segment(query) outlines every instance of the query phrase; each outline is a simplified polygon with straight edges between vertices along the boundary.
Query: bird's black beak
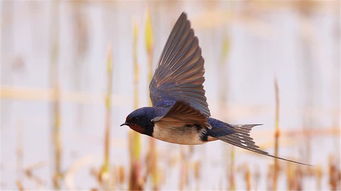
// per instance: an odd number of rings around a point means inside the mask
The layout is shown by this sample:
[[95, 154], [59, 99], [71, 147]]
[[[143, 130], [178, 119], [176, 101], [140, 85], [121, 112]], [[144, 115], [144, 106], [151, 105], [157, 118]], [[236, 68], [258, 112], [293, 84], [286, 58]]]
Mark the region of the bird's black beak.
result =
[[119, 126], [124, 126], [125, 125], [129, 126], [130, 125], [126, 122], [122, 124]]

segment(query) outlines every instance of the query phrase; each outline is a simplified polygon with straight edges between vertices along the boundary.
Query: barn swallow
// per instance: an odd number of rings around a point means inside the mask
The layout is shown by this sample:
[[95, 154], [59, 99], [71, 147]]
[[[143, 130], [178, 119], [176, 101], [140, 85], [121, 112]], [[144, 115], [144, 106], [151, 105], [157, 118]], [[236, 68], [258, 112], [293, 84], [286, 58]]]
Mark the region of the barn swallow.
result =
[[149, 86], [151, 100], [153, 107], [143, 107], [136, 110], [131, 113], [126, 117], [126, 121], [121, 126], [126, 125], [138, 132], [166, 142], [187, 145], [195, 145], [202, 144], [207, 142], [219, 140], [244, 149], [260, 154], [295, 163], [302, 164], [306, 164], [283, 158], [274, 156], [260, 149], [255, 143], [250, 135], [251, 129], [260, 124], [232, 125], [211, 117], [205, 95], [205, 91], [203, 87], [204, 77], [204, 62], [198, 40], [185, 13], [182, 13], [176, 22], [169, 36], [162, 53], [156, 70]]

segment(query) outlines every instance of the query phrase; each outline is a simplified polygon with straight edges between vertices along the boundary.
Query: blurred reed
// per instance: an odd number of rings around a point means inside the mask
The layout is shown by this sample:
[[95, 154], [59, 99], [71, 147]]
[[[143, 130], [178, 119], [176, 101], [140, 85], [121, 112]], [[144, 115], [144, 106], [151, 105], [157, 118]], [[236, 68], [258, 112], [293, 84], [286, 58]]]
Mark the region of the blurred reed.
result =
[[146, 78], [150, 81], [152, 79], [153, 71], [153, 64], [154, 46], [153, 33], [152, 22], [149, 10], [146, 11], [145, 30], [145, 43], [147, 55], [147, 72], [148, 78]]
[[[130, 132], [129, 130], [129, 145], [130, 167], [129, 190], [142, 190], [144, 187], [144, 182], [141, 176], [141, 164], [140, 160], [141, 150], [141, 136], [140, 134], [136, 132], [131, 130]], [[139, 105], [139, 93], [138, 89], [139, 83], [139, 76], [138, 53], [138, 26], [135, 22], [133, 25], [133, 49], [132, 49], [134, 77], [133, 84], [134, 82], [134, 109], [137, 109]]]
[[[340, 137], [341, 133], [341, 81], [341, 55], [340, 57], [341, 49], [341, 44], [340, 46], [341, 38], [341, 24], [340, 19], [335, 19], [333, 25], [333, 30], [334, 48], [335, 52], [334, 53], [333, 82], [333, 88], [334, 92], [331, 93], [334, 95], [334, 103], [337, 107], [337, 109], [333, 116], [333, 127], [337, 129], [337, 135], [340, 135], [339, 136], [335, 136], [335, 150], [337, 151], [335, 155], [335, 163], [337, 171], [338, 171], [339, 177], [336, 184], [337, 189], [341, 189], [341, 141]], [[335, 16], [335, 18], [341, 18], [341, 1], [337, 1], [333, 11]]]
[[52, 88], [54, 100], [51, 104], [51, 116], [52, 120], [51, 131], [52, 149], [53, 153], [54, 166], [52, 182], [55, 189], [61, 189], [63, 175], [61, 162], [62, 162], [61, 124], [60, 103], [60, 91], [59, 72], [59, 68], [58, 64], [59, 60], [59, 18], [60, 18], [59, 14], [60, 10], [59, 8], [60, 4], [58, 0], [54, 0], [51, 4], [52, 11], [51, 12], [50, 29], [51, 27], [51, 34], [50, 41], [51, 39], [50, 71], [50, 85]]
[[[153, 68], [153, 57], [154, 53], [153, 36], [153, 31], [151, 18], [149, 10], [147, 9], [146, 13], [145, 28], [145, 43], [147, 55], [147, 67], [148, 83], [150, 82], [152, 78]], [[158, 158], [155, 139], [151, 138], [148, 138], [149, 142], [149, 146], [147, 156], [147, 166], [148, 168], [147, 173], [148, 171], [147, 176], [150, 175], [152, 180], [152, 186], [153, 190], [158, 190], [159, 188], [158, 166]], [[151, 105], [151, 103], [149, 100], [149, 105]]]
[[303, 117], [302, 115], [303, 123], [304, 136], [303, 143], [303, 156], [309, 163], [311, 159], [311, 137], [310, 130], [314, 127], [315, 123], [313, 117], [312, 119], [313, 114], [310, 108], [314, 106], [317, 95], [316, 90], [318, 88], [316, 83], [314, 83], [314, 77], [316, 74], [316, 63], [313, 57], [314, 52], [312, 48], [313, 44], [312, 39], [313, 39], [312, 30], [312, 20], [313, 10], [316, 4], [312, 1], [300, 1], [295, 5], [300, 15], [299, 19], [300, 23], [299, 34], [299, 42], [301, 47], [303, 58], [301, 66], [303, 88], [303, 98], [304, 102], [303, 109]]
[[189, 161], [190, 157], [188, 155], [188, 148], [185, 148], [180, 146], [180, 166], [179, 183], [179, 191], [186, 190], [186, 186], [188, 185], [189, 177]]
[[317, 166], [315, 171], [316, 185], [316, 189], [318, 190], [322, 190], [322, 183], [323, 171], [321, 167], [322, 166]]
[[252, 188], [255, 190], [258, 190], [260, 179], [261, 181], [261, 174], [258, 166], [256, 166], [254, 171], [253, 174], [254, 185], [253, 183], [254, 187]]
[[340, 157], [338, 156], [330, 155], [329, 158], [328, 164], [328, 168], [329, 180], [328, 180], [330, 187], [331, 190], [337, 190], [341, 189], [341, 169], [339, 169], [340, 164], [338, 164], [337, 157]]
[[[219, 75], [217, 75], [220, 79], [218, 80], [220, 84], [219, 85], [218, 92], [219, 100], [221, 104], [219, 110], [225, 112], [220, 112], [225, 114], [221, 117], [223, 121], [228, 121], [229, 113], [229, 104], [228, 97], [227, 93], [229, 88], [229, 85], [227, 77], [230, 76], [226, 74], [226, 73], [228, 66], [228, 58], [229, 56], [231, 43], [227, 32], [224, 32], [223, 40], [222, 42], [221, 49], [220, 62], [219, 60], [220, 65], [218, 66], [219, 70], [218, 71]], [[233, 146], [229, 145], [226, 150], [227, 156], [227, 161], [230, 161], [226, 164], [228, 165], [227, 170], [227, 177], [228, 177], [227, 181], [229, 184], [229, 190], [235, 190], [235, 172], [234, 174], [235, 168], [235, 149]]]
[[[43, 162], [37, 162], [28, 166], [24, 169], [23, 169], [25, 177], [24, 175], [24, 179], [25, 178], [32, 181], [34, 183], [35, 183], [38, 188], [46, 185], [46, 184], [43, 178], [41, 178], [33, 172], [45, 166], [47, 165]], [[16, 181], [19, 183], [21, 183], [21, 181]]]
[[21, 181], [17, 180], [16, 182], [17, 188], [19, 191], [24, 191], [25, 190], [23, 186]]
[[228, 62], [230, 47], [230, 41], [229, 37], [227, 33], [224, 33], [223, 39], [221, 47], [221, 53], [217, 72], [220, 74], [216, 76], [221, 79], [219, 79], [219, 83], [218, 94], [219, 98], [220, 106], [219, 110], [225, 112], [225, 116], [221, 116], [226, 119], [228, 115], [229, 107], [228, 102], [228, 96], [227, 94], [229, 87], [228, 79], [227, 78], [229, 75], [226, 74], [228, 66]]
[[246, 186], [246, 190], [249, 191], [252, 189], [251, 184], [251, 174], [250, 169], [248, 165], [245, 165], [244, 172], [244, 179]]
[[287, 189], [290, 190], [302, 190], [302, 179], [300, 171], [298, 166], [293, 164], [287, 164], [286, 173], [286, 181]]
[[17, 136], [16, 143], [16, 168], [17, 178], [16, 176], [17, 181], [20, 181], [22, 178], [22, 172], [24, 167], [23, 166], [24, 148], [23, 146], [22, 125], [20, 124], [16, 126], [16, 138]]
[[108, 48], [106, 65], [107, 81], [107, 89], [105, 99], [105, 123], [104, 146], [103, 144], [104, 150], [103, 163], [99, 172], [99, 178], [100, 182], [104, 188], [104, 189], [109, 190], [107, 189], [112, 189], [113, 183], [113, 179], [111, 175], [110, 163], [111, 137], [112, 115], [112, 111], [111, 106], [112, 108], [111, 100], [113, 81], [113, 67], [112, 54], [112, 50], [111, 46]]
[[115, 173], [117, 177], [117, 183], [118, 183], [122, 185], [127, 181], [125, 181], [126, 179], [125, 167], [120, 165], [120, 166], [117, 167]]
[[196, 160], [195, 162], [194, 160], [193, 166], [194, 176], [196, 183], [195, 190], [200, 190], [200, 184], [201, 174], [202, 168], [202, 164], [201, 160]]
[[[86, 19], [86, 15], [83, 7], [78, 5], [80, 4], [79, 3], [71, 3], [72, 14], [71, 18], [72, 25], [71, 25], [73, 33], [72, 36], [74, 40], [74, 54], [72, 60], [72, 70], [74, 75], [72, 75], [73, 79], [69, 83], [75, 87], [73, 88], [79, 91], [83, 93], [86, 89], [86, 85], [90, 82], [88, 81], [89, 71], [87, 70], [86, 59], [86, 53], [89, 47], [89, 30], [88, 32], [89, 23]], [[76, 109], [76, 118], [79, 128], [83, 128], [83, 120], [82, 116], [84, 115], [85, 105], [79, 104]], [[101, 98], [102, 102], [102, 96]]]
[[[280, 103], [279, 88], [277, 79], [275, 78], [274, 82], [275, 96], [275, 130], [274, 137], [275, 141], [274, 146], [275, 151], [274, 156], [278, 157], [279, 149], [279, 144], [280, 130], [279, 126], [280, 114]], [[274, 158], [274, 168], [273, 181], [273, 185], [272, 189], [275, 190], [277, 190], [278, 178], [279, 174], [279, 168], [278, 159], [276, 158]]]

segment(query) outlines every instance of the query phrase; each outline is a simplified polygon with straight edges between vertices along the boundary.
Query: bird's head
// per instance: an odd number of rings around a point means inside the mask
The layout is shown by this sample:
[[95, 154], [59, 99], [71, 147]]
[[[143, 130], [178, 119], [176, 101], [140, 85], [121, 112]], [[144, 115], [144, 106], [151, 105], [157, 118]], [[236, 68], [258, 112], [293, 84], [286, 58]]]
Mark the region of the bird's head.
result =
[[140, 108], [136, 110], [129, 114], [126, 118], [126, 120], [121, 126], [127, 125], [128, 126], [132, 129], [140, 133], [152, 136], [154, 124], [151, 120], [154, 118], [154, 109], [150, 107], [143, 107], [145, 108]]

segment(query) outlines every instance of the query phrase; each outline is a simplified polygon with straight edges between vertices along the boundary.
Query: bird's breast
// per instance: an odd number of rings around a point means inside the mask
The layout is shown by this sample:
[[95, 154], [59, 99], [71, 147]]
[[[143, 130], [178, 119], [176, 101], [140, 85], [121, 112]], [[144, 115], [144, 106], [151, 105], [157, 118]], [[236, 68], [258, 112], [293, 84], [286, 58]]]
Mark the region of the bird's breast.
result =
[[201, 134], [203, 133], [204, 129], [205, 128], [199, 128], [196, 126], [182, 126], [178, 127], [170, 125], [167, 125], [159, 123], [155, 123], [153, 132], [152, 136], [157, 139], [168, 142], [172, 143], [188, 145], [195, 145], [204, 143], [204, 142], [201, 138]]

